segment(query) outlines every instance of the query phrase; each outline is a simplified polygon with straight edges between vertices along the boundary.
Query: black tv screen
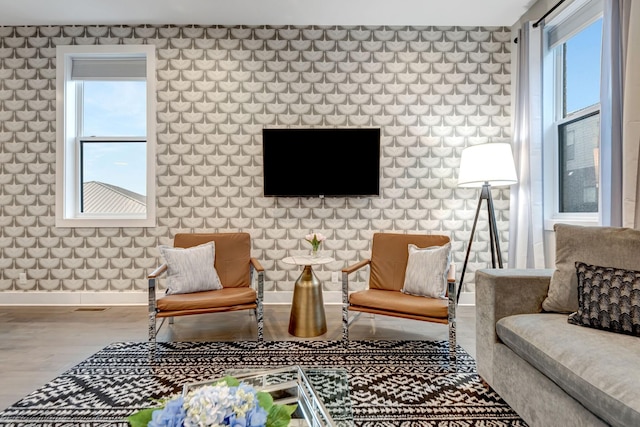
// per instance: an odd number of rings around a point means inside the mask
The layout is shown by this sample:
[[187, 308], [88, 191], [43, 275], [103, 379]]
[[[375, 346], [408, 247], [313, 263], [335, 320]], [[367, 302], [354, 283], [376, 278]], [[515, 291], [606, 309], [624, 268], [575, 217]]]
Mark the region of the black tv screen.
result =
[[380, 128], [297, 128], [293, 129], [277, 128], [264, 128], [263, 133], [263, 162], [264, 196], [294, 197], [303, 196], [379, 196], [380, 162]]

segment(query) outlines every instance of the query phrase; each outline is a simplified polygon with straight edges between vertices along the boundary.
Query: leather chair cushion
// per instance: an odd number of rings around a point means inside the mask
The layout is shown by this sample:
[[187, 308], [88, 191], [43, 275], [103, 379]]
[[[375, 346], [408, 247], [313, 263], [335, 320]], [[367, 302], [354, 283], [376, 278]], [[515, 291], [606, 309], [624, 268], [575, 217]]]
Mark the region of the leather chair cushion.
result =
[[225, 308], [229, 307], [256, 303], [257, 293], [253, 288], [244, 287], [240, 288], [225, 288], [218, 290], [200, 292], [185, 294], [179, 294], [167, 295], [157, 300], [157, 308], [159, 312], [168, 311], [183, 311], [187, 310], [220, 309], [221, 312]]
[[374, 289], [352, 292], [349, 297], [349, 302], [357, 311], [357, 307], [365, 307], [373, 309], [377, 312], [388, 312], [395, 313], [402, 318], [406, 313], [407, 317], [424, 317], [431, 318], [448, 319], [448, 299], [440, 299], [404, 294], [398, 291], [393, 291]]
[[174, 239], [174, 247], [186, 248], [206, 243], [211, 241], [215, 241], [215, 260], [214, 265], [222, 284], [223, 288], [250, 287], [250, 270], [251, 244], [250, 235], [247, 233], [177, 233]]
[[377, 233], [373, 236], [369, 286], [370, 289], [378, 289], [400, 291], [404, 285], [405, 275], [408, 259], [408, 245], [413, 244], [421, 248], [444, 245], [450, 241], [449, 236], [437, 235], [415, 235], [391, 233]]

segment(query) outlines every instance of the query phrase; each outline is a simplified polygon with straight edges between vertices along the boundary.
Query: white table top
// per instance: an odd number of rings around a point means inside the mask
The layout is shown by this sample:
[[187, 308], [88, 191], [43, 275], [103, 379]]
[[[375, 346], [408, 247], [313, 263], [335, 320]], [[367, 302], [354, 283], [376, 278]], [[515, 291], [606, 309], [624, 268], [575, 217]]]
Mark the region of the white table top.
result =
[[284, 263], [304, 266], [311, 265], [320, 265], [329, 263], [335, 261], [335, 259], [331, 257], [321, 256], [316, 257], [312, 257], [308, 255], [301, 255], [297, 256], [292, 256], [283, 258], [282, 260]]

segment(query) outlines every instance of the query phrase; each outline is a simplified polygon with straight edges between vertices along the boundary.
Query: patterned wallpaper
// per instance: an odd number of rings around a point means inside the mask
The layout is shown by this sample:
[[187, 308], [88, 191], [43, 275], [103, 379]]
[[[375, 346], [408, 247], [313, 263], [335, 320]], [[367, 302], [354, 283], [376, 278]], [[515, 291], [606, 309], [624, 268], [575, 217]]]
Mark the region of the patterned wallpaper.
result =
[[[341, 285], [330, 281], [331, 273], [368, 255], [372, 233], [379, 231], [448, 234], [451, 238], [459, 278], [477, 203], [478, 190], [455, 188], [460, 152], [466, 145], [510, 140], [510, 30], [502, 27], [305, 27], [99, 26], [0, 27], [0, 291], [146, 291], [146, 276], [159, 262], [158, 244], [170, 244], [176, 232], [246, 231], [252, 234], [253, 252], [266, 269], [266, 292], [291, 291], [300, 268], [280, 261], [286, 256], [309, 252], [302, 238], [311, 231], [319, 231], [329, 236], [322, 249], [337, 260], [316, 270], [326, 291], [339, 290]], [[158, 220], [155, 228], [55, 228], [55, 46], [62, 44], [148, 44], [157, 46], [157, 190]], [[381, 196], [369, 198], [262, 198], [261, 133], [263, 127], [381, 127]], [[489, 266], [488, 229], [484, 208], [465, 281], [467, 291], [473, 291], [473, 270]], [[503, 253], [507, 252], [509, 191], [495, 189], [494, 196]], [[292, 158], [293, 179], [302, 179], [311, 166]], [[361, 287], [367, 275], [361, 273], [352, 279]], [[20, 272], [28, 274], [26, 284], [18, 281]]]

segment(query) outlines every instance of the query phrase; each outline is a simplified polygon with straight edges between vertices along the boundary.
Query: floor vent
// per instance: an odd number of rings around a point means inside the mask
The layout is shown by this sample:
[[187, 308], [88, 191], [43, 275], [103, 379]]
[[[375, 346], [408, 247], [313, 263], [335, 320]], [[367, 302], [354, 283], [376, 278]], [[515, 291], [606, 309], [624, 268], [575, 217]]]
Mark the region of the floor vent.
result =
[[107, 309], [106, 307], [81, 307], [76, 309], [73, 311], [86, 312], [96, 312], [108, 310]]

